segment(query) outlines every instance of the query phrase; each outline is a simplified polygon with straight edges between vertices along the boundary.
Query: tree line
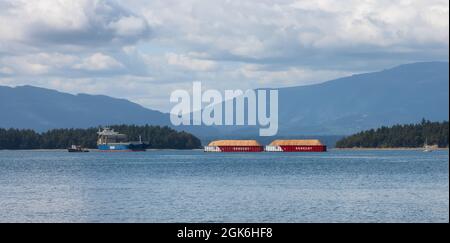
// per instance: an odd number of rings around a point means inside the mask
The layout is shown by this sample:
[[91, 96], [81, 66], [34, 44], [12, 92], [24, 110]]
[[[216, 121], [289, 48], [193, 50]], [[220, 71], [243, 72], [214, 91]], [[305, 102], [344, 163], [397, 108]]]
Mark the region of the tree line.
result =
[[396, 125], [389, 127], [384, 126], [375, 130], [375, 129], [360, 132], [354, 135], [343, 138], [336, 143], [336, 147], [341, 148], [351, 148], [355, 147], [370, 148], [384, 148], [417, 147], [423, 147], [426, 141], [428, 145], [436, 145], [441, 148], [448, 147], [449, 141], [449, 121], [439, 122], [433, 122], [423, 119], [421, 123], [416, 124]]
[[[40, 133], [30, 129], [4, 129], [0, 128], [0, 150], [5, 149], [13, 150], [30, 149], [65, 149], [72, 145], [79, 145], [86, 148], [96, 148], [97, 134], [99, 127], [93, 128], [83, 129], [55, 129]], [[130, 141], [138, 141], [140, 136], [150, 149], [194, 149], [202, 147], [199, 139], [193, 135], [183, 131], [179, 132], [167, 126], [153, 126], [147, 125], [143, 126], [129, 125], [116, 125], [109, 127], [116, 131], [127, 135]]]

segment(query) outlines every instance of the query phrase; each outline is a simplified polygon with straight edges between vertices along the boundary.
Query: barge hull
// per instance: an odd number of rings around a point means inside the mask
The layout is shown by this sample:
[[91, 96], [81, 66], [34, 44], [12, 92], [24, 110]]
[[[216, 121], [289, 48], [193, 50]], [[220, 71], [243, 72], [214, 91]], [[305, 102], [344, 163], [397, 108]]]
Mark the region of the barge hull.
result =
[[327, 147], [325, 145], [313, 146], [300, 146], [302, 145], [293, 146], [295, 145], [291, 146], [286, 145], [284, 146], [267, 146], [266, 149], [267, 152], [325, 152], [327, 151]]
[[264, 151], [264, 147], [262, 146], [218, 146], [216, 147], [209, 146], [205, 147], [205, 152], [238, 152], [236, 153], [243, 152], [262, 152]]

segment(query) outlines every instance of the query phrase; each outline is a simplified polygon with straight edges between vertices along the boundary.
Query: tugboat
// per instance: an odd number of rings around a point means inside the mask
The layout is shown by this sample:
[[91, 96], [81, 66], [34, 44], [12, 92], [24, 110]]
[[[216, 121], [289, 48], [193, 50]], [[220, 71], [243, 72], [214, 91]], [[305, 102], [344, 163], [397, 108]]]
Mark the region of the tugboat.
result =
[[81, 153], [85, 152], [89, 152], [89, 150], [81, 147], [82, 146], [72, 145], [69, 149], [68, 147], [68, 152], [81, 152]]
[[107, 128], [102, 129], [97, 132], [98, 136], [97, 145], [99, 151], [110, 152], [115, 152], [138, 151], [145, 151], [147, 146], [144, 142], [143, 144], [141, 137], [139, 137], [139, 141], [134, 142], [128, 141], [127, 136], [114, 131], [113, 129]]

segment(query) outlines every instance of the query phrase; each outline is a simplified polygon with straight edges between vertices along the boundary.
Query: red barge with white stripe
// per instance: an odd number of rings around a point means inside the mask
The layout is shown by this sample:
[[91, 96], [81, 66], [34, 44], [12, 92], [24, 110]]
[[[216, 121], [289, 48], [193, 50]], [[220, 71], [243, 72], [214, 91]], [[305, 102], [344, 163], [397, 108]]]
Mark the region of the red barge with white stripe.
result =
[[219, 141], [214, 141], [204, 147], [204, 152], [265, 152], [263, 151], [270, 152], [327, 152], [327, 147], [318, 140], [277, 140], [273, 141], [270, 145], [264, 147], [255, 140], [217, 140]]
[[325, 144], [324, 146], [319, 140], [275, 140], [269, 145], [265, 147], [265, 151], [268, 152], [326, 152], [327, 148]]
[[219, 141], [215, 141], [211, 142], [208, 146], [205, 146], [204, 151], [207, 152], [262, 152], [264, 151], [264, 147], [255, 140], [217, 140]]

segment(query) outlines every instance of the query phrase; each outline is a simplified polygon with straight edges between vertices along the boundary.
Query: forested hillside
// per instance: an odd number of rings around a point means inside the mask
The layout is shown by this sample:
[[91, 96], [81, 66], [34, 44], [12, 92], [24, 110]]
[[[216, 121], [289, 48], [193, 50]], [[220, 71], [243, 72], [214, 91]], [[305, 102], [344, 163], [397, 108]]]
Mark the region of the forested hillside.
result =
[[355, 147], [372, 148], [386, 148], [409, 147], [423, 147], [426, 141], [430, 145], [436, 145], [440, 147], [448, 147], [449, 141], [449, 122], [432, 122], [424, 120], [419, 124], [395, 125], [391, 127], [382, 127], [378, 129], [373, 129], [361, 132], [351, 136], [346, 137], [336, 143], [336, 147], [341, 148], [351, 148]]
[[[96, 148], [97, 132], [99, 128], [77, 129], [55, 129], [42, 133], [38, 133], [33, 130], [5, 129], [0, 129], [0, 149], [60, 149], [64, 149], [72, 145], [80, 145], [87, 148]], [[110, 127], [121, 133], [128, 135], [129, 140], [137, 141], [141, 135], [143, 141], [149, 144], [148, 148], [167, 149], [192, 149], [199, 148], [201, 144], [200, 140], [191, 134], [184, 132], [179, 132], [168, 127], [154, 126], [117, 125]]]

